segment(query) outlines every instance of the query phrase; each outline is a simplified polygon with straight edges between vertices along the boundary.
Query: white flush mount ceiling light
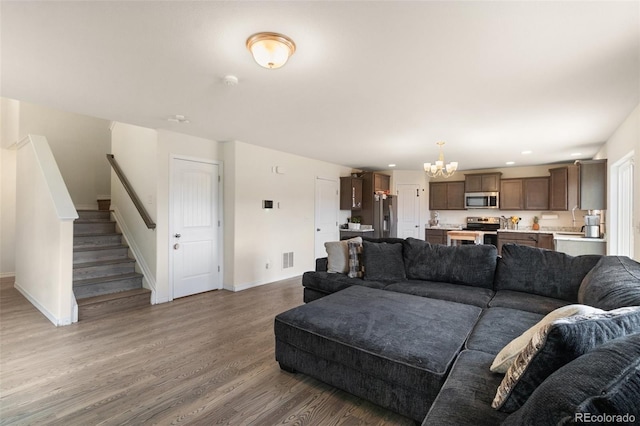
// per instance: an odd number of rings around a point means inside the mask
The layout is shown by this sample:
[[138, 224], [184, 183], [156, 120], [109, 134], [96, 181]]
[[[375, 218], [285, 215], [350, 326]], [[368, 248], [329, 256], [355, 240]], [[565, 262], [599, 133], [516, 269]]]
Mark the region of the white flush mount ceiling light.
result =
[[252, 35], [247, 39], [246, 46], [252, 54], [256, 62], [263, 67], [271, 69], [276, 69], [282, 67], [296, 50], [296, 44], [288, 37], [279, 33], [267, 32], [263, 32]]
[[439, 158], [434, 164], [428, 163], [424, 163], [424, 169], [428, 177], [441, 177], [448, 178], [454, 174], [458, 167], [458, 162], [452, 162], [445, 164], [444, 160], [444, 156], [442, 148], [445, 143], [446, 142], [440, 141], [436, 143], [440, 149]]

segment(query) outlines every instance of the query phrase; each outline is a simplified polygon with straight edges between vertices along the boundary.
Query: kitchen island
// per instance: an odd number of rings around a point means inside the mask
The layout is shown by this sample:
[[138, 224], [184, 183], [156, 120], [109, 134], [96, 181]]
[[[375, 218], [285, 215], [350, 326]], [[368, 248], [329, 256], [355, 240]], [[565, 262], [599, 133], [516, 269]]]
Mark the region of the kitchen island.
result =
[[508, 243], [512, 243], [564, 252], [570, 255], [575, 256], [585, 254], [606, 254], [606, 240], [603, 238], [585, 238], [583, 233], [579, 232], [563, 231], [537, 230], [508, 230], [502, 229], [498, 231], [498, 251], [501, 252], [502, 245]]

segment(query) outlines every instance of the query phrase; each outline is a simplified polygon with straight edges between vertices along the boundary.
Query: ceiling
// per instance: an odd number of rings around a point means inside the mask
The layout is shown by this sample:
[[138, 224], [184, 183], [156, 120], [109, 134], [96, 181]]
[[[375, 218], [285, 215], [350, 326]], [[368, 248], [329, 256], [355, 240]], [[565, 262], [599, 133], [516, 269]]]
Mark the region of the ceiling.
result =
[[[394, 162], [398, 169], [417, 170], [438, 156], [437, 140], [445, 140], [445, 160], [459, 162], [462, 170], [501, 167], [513, 160], [517, 166], [558, 162], [592, 157], [640, 101], [640, 1], [374, 1], [106, 1], [102, 2], [4, 1], [0, 3], [1, 68], [0, 95], [72, 112], [154, 128], [168, 129], [217, 141], [237, 140], [356, 168], [385, 169]], [[282, 69], [270, 70], [258, 67], [245, 47], [246, 38], [258, 31], [276, 31], [293, 38], [298, 51]], [[186, 115], [190, 124], [171, 123], [166, 119], [175, 114]], [[221, 79], [230, 74], [240, 79], [237, 87], [226, 86]]]

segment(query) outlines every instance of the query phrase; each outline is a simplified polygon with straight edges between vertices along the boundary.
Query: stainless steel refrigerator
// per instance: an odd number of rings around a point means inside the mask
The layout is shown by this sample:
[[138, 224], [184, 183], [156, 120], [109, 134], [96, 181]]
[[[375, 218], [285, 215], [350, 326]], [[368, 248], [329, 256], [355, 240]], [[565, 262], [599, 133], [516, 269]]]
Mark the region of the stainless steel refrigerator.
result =
[[373, 218], [374, 238], [386, 238], [397, 237], [397, 196], [390, 195], [384, 196], [378, 195], [376, 194], [374, 199]]

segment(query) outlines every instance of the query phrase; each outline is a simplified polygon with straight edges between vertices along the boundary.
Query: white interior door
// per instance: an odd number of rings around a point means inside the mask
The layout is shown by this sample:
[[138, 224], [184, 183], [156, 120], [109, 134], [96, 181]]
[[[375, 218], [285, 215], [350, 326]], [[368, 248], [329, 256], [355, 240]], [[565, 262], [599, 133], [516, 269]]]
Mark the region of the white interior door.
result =
[[424, 235], [421, 235], [420, 228], [420, 211], [419, 184], [398, 184], [397, 189], [398, 195], [397, 199], [398, 207], [398, 238], [411, 238], [424, 239]]
[[174, 158], [172, 162], [172, 195], [171, 199], [172, 211], [170, 242], [172, 246], [170, 250], [172, 257], [173, 297], [176, 298], [221, 288], [219, 240], [220, 225], [219, 210], [219, 165], [210, 163]]
[[315, 258], [321, 258], [327, 255], [324, 245], [326, 241], [335, 241], [339, 240], [338, 216], [339, 206], [339, 182], [336, 180], [321, 178], [317, 177], [316, 182], [315, 205]]

